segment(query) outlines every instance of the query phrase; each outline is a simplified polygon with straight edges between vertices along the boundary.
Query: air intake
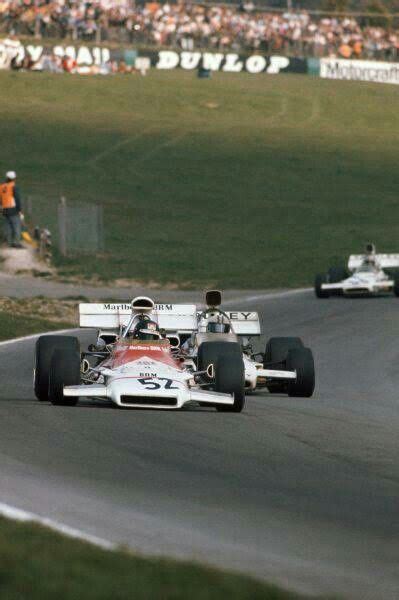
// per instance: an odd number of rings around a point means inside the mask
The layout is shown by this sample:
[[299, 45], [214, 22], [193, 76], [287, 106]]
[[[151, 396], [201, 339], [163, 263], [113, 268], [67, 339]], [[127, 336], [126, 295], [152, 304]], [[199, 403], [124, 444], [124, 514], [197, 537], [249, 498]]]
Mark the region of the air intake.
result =
[[163, 406], [170, 407], [177, 406], [177, 398], [169, 397], [162, 397], [156, 396], [152, 397], [146, 396], [120, 395], [120, 401], [122, 405], [139, 406], [158, 407]]
[[132, 311], [139, 313], [151, 312], [154, 308], [155, 304], [153, 300], [147, 297], [137, 297], [133, 299], [131, 303]]

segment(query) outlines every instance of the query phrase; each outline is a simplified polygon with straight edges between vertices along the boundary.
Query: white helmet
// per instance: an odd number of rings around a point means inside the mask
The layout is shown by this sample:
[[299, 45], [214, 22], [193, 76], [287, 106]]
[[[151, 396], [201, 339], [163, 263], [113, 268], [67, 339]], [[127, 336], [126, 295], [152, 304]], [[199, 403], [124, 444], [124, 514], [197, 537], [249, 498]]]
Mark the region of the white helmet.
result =
[[6, 174], [6, 178], [12, 180], [16, 179], [16, 172], [14, 171], [8, 171]]

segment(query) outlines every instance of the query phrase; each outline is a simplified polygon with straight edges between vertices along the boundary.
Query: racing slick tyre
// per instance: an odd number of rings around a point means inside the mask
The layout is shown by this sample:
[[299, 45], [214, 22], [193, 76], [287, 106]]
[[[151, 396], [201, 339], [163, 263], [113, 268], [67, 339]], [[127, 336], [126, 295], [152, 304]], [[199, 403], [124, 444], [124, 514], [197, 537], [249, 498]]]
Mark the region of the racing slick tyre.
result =
[[310, 348], [292, 348], [288, 353], [287, 361], [287, 366], [289, 369], [297, 372], [297, 379], [289, 382], [287, 387], [289, 396], [294, 397], [311, 397], [313, 394], [315, 386], [315, 379], [314, 360]]
[[234, 404], [230, 405], [216, 405], [218, 412], [233, 412], [237, 413], [243, 410], [245, 403], [245, 393], [244, 389], [245, 385], [244, 368], [244, 364], [241, 356], [233, 355], [223, 355], [217, 358], [215, 366], [215, 391], [223, 393], [234, 394]]
[[[304, 348], [302, 340], [298, 337], [274, 337], [267, 341], [264, 356], [264, 368], [275, 366], [283, 370], [285, 366], [289, 351], [292, 349], [300, 348]], [[270, 386], [267, 387], [270, 393], [286, 393], [288, 384], [284, 383], [273, 382]]]
[[394, 282], [393, 291], [395, 296], [398, 297], [399, 297], [399, 274], [395, 274], [393, 280], [394, 278]]
[[48, 401], [49, 397], [48, 393], [50, 364], [53, 353], [56, 349], [69, 349], [79, 351], [79, 342], [77, 337], [57, 335], [44, 335], [39, 337], [36, 343], [35, 352], [34, 383], [34, 391], [36, 396], [39, 401]]
[[64, 386], [69, 385], [79, 385], [81, 376], [80, 373], [80, 354], [77, 350], [70, 348], [64, 349], [56, 349], [53, 354], [50, 365], [49, 376], [49, 400], [53, 405], [72, 406], [76, 405], [78, 397], [64, 397], [63, 390]]
[[328, 290], [323, 290], [322, 288], [322, 284], [327, 283], [327, 276], [325, 275], [317, 274], [315, 280], [314, 289], [316, 297], [321, 298], [327, 298], [331, 295], [330, 294]]
[[242, 363], [243, 362], [243, 358], [241, 346], [238, 342], [228, 342], [224, 341], [218, 342], [214, 342], [203, 342], [198, 349], [198, 354], [197, 367], [199, 371], [206, 371], [206, 370], [210, 364], [215, 364], [217, 359], [222, 356], [235, 357], [239, 357]]
[[337, 267], [333, 267], [329, 268], [328, 273], [328, 279], [330, 283], [338, 283], [345, 279], [349, 277], [349, 274], [346, 268], [342, 266], [335, 266]]

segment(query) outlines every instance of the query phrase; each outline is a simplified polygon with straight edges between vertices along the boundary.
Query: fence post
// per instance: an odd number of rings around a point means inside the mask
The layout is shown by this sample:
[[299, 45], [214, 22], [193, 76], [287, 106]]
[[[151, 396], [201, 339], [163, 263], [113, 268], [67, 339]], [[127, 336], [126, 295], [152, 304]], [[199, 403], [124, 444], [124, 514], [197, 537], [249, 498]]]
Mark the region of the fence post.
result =
[[66, 227], [67, 217], [66, 213], [67, 209], [66, 199], [63, 195], [60, 199], [60, 203], [58, 206], [58, 216], [59, 238], [59, 249], [62, 256], [67, 256], [67, 236]]
[[97, 205], [97, 219], [98, 241], [98, 248], [99, 252], [104, 250], [104, 245], [103, 224], [103, 209], [102, 205]]

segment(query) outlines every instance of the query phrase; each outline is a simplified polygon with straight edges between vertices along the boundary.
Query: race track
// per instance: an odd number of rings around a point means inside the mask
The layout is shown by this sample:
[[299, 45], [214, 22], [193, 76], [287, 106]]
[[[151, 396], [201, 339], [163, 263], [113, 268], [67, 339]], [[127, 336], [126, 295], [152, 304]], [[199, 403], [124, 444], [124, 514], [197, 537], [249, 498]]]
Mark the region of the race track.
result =
[[47, 516], [109, 540], [126, 543], [140, 552], [184, 556], [254, 574], [308, 594], [335, 594], [357, 599], [399, 598], [399, 304], [395, 298], [316, 300], [311, 292], [243, 303], [235, 308], [254, 308], [262, 313], [265, 331], [270, 335], [300, 335], [314, 351], [317, 371], [316, 396], [308, 400], [258, 394], [248, 397], [246, 411], [238, 416], [205, 409], [168, 412], [121, 410], [82, 403], [77, 408], [62, 408], [40, 403], [33, 398], [32, 377], [33, 340], [0, 347], [0, 501]]

